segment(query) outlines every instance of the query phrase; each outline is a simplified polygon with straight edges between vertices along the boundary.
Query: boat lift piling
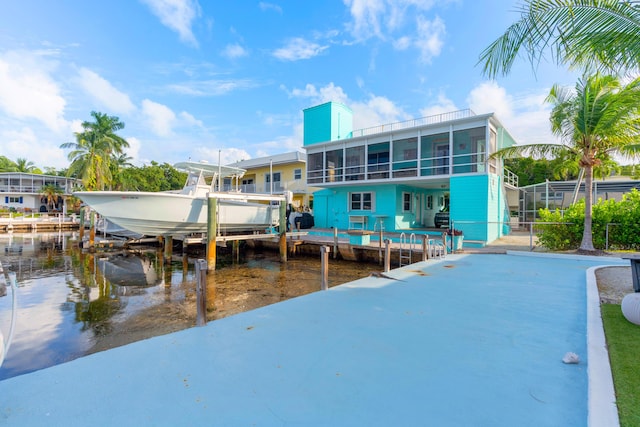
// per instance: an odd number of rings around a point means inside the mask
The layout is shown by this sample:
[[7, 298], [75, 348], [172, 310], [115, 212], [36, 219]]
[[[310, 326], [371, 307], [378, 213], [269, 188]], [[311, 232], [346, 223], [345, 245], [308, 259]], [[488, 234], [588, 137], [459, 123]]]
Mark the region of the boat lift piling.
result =
[[85, 225], [85, 207], [81, 207], [80, 209], [79, 228], [79, 242], [83, 243], [82, 242], [84, 237]]
[[282, 200], [279, 207], [279, 249], [281, 262], [287, 262], [287, 244], [286, 237], [287, 223], [288, 219], [286, 216], [286, 206]]
[[390, 270], [390, 250], [391, 240], [389, 239], [385, 239], [384, 242], [385, 246], [384, 257], [384, 272], [389, 272]]
[[207, 230], [207, 241], [206, 245], [207, 261], [208, 270], [215, 270], [216, 264], [216, 253], [217, 223], [217, 217], [218, 199], [215, 197], [208, 197]]
[[94, 248], [96, 230], [95, 211], [91, 209], [90, 214], [90, 220], [89, 241], [89, 248], [92, 249]]
[[[279, 221], [278, 234], [270, 234], [262, 233], [237, 236], [218, 236], [218, 207], [219, 199], [234, 198], [229, 196], [217, 197], [213, 195], [209, 195], [207, 203], [207, 221], [206, 246], [206, 259], [209, 271], [215, 270], [216, 264], [216, 244], [218, 241], [225, 242], [229, 241], [236, 242], [240, 240], [248, 240], [279, 237], [279, 245], [281, 262], [287, 262], [286, 222], [286, 211], [285, 198], [281, 196], [250, 195], [246, 200], [254, 200], [267, 201], [271, 203], [275, 201], [279, 201]], [[233, 243], [233, 249], [236, 253], [236, 257], [239, 258], [239, 243]]]
[[172, 258], [173, 252], [172, 254], [173, 242], [173, 237], [169, 235], [164, 238], [164, 255], [167, 261], [170, 262]]
[[328, 258], [331, 247], [327, 246], [320, 246], [321, 260], [321, 290], [328, 290], [329, 287], [328, 282]]
[[206, 310], [207, 302], [206, 304], [207, 288], [207, 261], [203, 259], [199, 259], [195, 261], [196, 283], [196, 301], [197, 309], [196, 326], [205, 326], [207, 322], [206, 317]]

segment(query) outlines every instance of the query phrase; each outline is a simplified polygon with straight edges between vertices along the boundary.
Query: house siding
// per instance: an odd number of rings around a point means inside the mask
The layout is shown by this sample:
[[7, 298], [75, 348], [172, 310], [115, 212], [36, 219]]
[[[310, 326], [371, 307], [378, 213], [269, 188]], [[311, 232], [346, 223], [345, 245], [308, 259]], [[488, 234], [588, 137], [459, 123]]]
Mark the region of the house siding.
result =
[[465, 239], [488, 241], [492, 241], [504, 235], [505, 211], [501, 177], [494, 174], [469, 176], [451, 177], [451, 193], [450, 200], [451, 220], [455, 228], [464, 230]]
[[313, 107], [304, 110], [304, 122], [303, 145], [306, 146], [322, 142], [337, 140], [350, 137], [353, 130], [353, 113], [348, 107], [342, 104], [334, 102], [330, 102]]

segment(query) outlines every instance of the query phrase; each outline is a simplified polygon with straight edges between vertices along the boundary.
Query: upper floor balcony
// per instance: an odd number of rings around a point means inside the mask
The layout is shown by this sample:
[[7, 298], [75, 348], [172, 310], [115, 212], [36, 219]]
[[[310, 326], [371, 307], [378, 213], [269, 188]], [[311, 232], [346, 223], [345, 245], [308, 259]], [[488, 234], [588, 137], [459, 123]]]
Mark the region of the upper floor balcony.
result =
[[[307, 183], [312, 186], [332, 185], [344, 182], [384, 180], [396, 180], [413, 181], [423, 179], [440, 178], [457, 174], [475, 174], [499, 173], [499, 161], [490, 157], [499, 144], [497, 129], [489, 123], [487, 116], [456, 126], [444, 126], [429, 127], [429, 119], [439, 124], [443, 119], [441, 115], [434, 118], [427, 118], [387, 126], [404, 130], [382, 135], [378, 133], [371, 136], [334, 141], [307, 147]], [[453, 112], [446, 117], [457, 117], [458, 113], [465, 117], [470, 117], [470, 112]]]
[[9, 173], [0, 173], [0, 192], [4, 193], [27, 194], [41, 194], [44, 186], [51, 185], [56, 186], [62, 190], [63, 194], [70, 195], [76, 188], [76, 180], [71, 178], [45, 175], [11, 172]]

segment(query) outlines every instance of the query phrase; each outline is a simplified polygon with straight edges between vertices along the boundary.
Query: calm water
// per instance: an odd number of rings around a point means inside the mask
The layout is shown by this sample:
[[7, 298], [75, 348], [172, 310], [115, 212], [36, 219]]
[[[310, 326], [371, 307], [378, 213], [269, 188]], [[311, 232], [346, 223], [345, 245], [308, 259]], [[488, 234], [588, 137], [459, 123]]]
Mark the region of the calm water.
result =
[[[194, 258], [175, 256], [172, 262], [164, 262], [156, 249], [140, 250], [135, 252], [83, 253], [76, 246], [77, 235], [69, 233], [35, 233], [31, 234], [0, 234], [0, 261], [6, 273], [15, 273], [17, 285], [17, 320], [12, 344], [0, 372], [0, 380], [58, 364], [89, 354], [142, 339], [195, 326], [196, 315]], [[207, 275], [207, 317], [210, 321], [320, 290], [320, 258], [296, 257], [283, 264], [278, 261], [278, 254], [271, 252], [244, 252], [239, 263], [234, 263], [231, 257], [219, 256], [218, 270]], [[366, 276], [378, 266], [330, 260], [329, 281], [332, 286]], [[0, 298], [0, 330], [8, 339], [12, 310], [12, 291], [7, 288], [7, 295]]]

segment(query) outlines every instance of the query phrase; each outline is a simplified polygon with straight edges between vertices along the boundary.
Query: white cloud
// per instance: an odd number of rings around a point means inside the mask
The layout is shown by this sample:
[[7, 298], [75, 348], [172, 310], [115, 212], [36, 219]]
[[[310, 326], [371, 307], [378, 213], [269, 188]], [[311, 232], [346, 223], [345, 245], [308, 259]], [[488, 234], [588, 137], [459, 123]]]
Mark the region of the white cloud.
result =
[[194, 20], [200, 16], [200, 7], [197, 0], [140, 0], [144, 3], [151, 9], [152, 13], [158, 17], [163, 25], [178, 33], [181, 41], [189, 43], [195, 46], [199, 46], [191, 27]]
[[222, 55], [229, 58], [233, 59], [243, 57], [247, 55], [248, 54], [247, 52], [241, 45], [237, 44], [228, 44], [222, 52]]
[[[14, 161], [18, 158], [26, 158], [40, 168], [43, 169], [48, 166], [59, 168], [68, 167], [67, 153], [59, 147], [61, 143], [72, 141], [73, 137], [61, 141], [55, 138], [52, 141], [50, 132], [36, 132], [34, 129], [27, 127], [20, 128], [14, 127], [10, 130], [0, 131], [0, 139], [2, 142], [2, 155]], [[27, 155], [25, 153], [25, 147], [29, 147]]]
[[367, 101], [363, 102], [352, 102], [350, 106], [354, 114], [353, 118], [354, 120], [353, 126], [354, 130], [360, 129], [407, 120], [411, 118], [408, 114], [386, 97], [371, 95]]
[[[290, 97], [307, 98], [311, 98], [314, 103], [320, 104], [331, 101], [347, 104], [349, 100], [343, 89], [339, 86], [335, 86], [333, 82], [332, 82], [327, 85], [319, 89], [317, 89], [313, 84], [307, 84], [304, 89], [294, 89], [289, 92], [288, 93]], [[281, 86], [285, 91], [286, 87]]]
[[194, 96], [216, 96], [226, 94], [235, 90], [251, 88], [257, 86], [257, 83], [248, 79], [239, 79], [235, 80], [208, 80], [200, 81], [194, 80], [176, 84], [170, 85], [169, 89], [178, 93]]
[[81, 132], [85, 129], [82, 128], [82, 123], [83, 121], [79, 119], [76, 119], [72, 121], [69, 126], [71, 131], [73, 134]]
[[197, 119], [192, 115], [191, 114], [184, 111], [179, 114], [179, 117], [182, 123], [189, 126], [194, 126], [202, 128], [204, 126], [202, 121]]
[[278, 5], [272, 3], [264, 2], [259, 2], [259, 6], [262, 11], [265, 11], [272, 10], [280, 14], [282, 14], [282, 8]]
[[558, 143], [558, 138], [551, 133], [549, 118], [551, 109], [550, 105], [543, 102], [549, 89], [543, 89], [535, 93], [520, 93], [512, 95], [494, 81], [482, 83], [471, 90], [467, 99], [469, 107], [477, 114], [481, 114], [493, 112], [516, 140], [519, 145], [539, 143]]
[[52, 74], [58, 66], [57, 62], [49, 60], [35, 52], [19, 51], [10, 51], [0, 55], [0, 110], [4, 111], [8, 116], [22, 120], [29, 119], [36, 119], [45, 125], [51, 130], [58, 132], [67, 128], [67, 123], [64, 118], [64, 113], [66, 102], [60, 93], [60, 89]]
[[451, 99], [447, 98], [444, 93], [440, 93], [437, 98], [436, 102], [420, 110], [421, 117], [427, 117], [460, 110]]
[[415, 43], [421, 53], [421, 60], [426, 63], [430, 63], [431, 59], [440, 54], [443, 44], [442, 38], [446, 31], [444, 22], [438, 17], [430, 21], [418, 15], [417, 20], [417, 39]]
[[294, 89], [289, 92], [289, 96], [294, 97], [309, 98], [312, 105], [316, 105], [331, 101], [346, 104], [353, 112], [353, 128], [354, 130], [410, 119], [409, 115], [387, 98], [380, 96], [370, 95], [369, 99], [365, 101], [357, 101], [351, 100], [340, 86], [336, 86], [332, 82], [327, 85], [319, 89], [311, 84], [307, 84], [304, 89]]
[[273, 56], [279, 59], [289, 61], [295, 61], [303, 59], [308, 59], [318, 55], [328, 48], [328, 46], [323, 46], [317, 43], [309, 41], [299, 37], [289, 40], [287, 45], [274, 51]]
[[142, 103], [142, 112], [152, 132], [157, 135], [163, 137], [167, 137], [171, 135], [173, 126], [176, 120], [176, 115], [171, 109], [164, 105], [145, 99]]
[[399, 50], [404, 50], [408, 49], [411, 45], [412, 43], [411, 38], [407, 36], [403, 36], [393, 42], [393, 45], [394, 49]]
[[301, 150], [303, 138], [303, 123], [298, 123], [293, 128], [293, 134], [288, 136], [281, 136], [274, 139], [262, 142], [256, 145], [256, 157], [264, 157], [278, 153], [297, 151]]
[[192, 160], [199, 161], [204, 160], [217, 165], [220, 157], [220, 165], [226, 165], [243, 160], [249, 160], [251, 157], [247, 151], [243, 149], [230, 147], [231, 148], [212, 148], [202, 146], [195, 148], [194, 152], [198, 158]]
[[[431, 20], [425, 17], [424, 13], [435, 6], [436, 2], [432, 0], [342, 0], [348, 8], [352, 19], [346, 26], [357, 41], [363, 41], [373, 37], [385, 41], [390, 39], [394, 48], [398, 50], [406, 50], [412, 46], [419, 49], [422, 62], [428, 63], [441, 52], [446, 28], [443, 20], [437, 16]], [[410, 27], [415, 21], [415, 28]]]
[[349, 24], [350, 29], [352, 34], [355, 38], [360, 40], [375, 36], [382, 38], [382, 33], [380, 21], [386, 12], [385, 0], [343, 0], [345, 5], [349, 7], [353, 22]]
[[79, 82], [81, 87], [93, 98], [112, 112], [121, 113], [129, 113], [136, 109], [128, 95], [118, 90], [105, 79], [96, 73], [86, 68], [80, 68], [79, 73]]
[[142, 144], [138, 138], [134, 137], [127, 137], [124, 139], [129, 143], [129, 147], [126, 151], [126, 154], [133, 159], [131, 164], [137, 165], [140, 161], [139, 157]]

